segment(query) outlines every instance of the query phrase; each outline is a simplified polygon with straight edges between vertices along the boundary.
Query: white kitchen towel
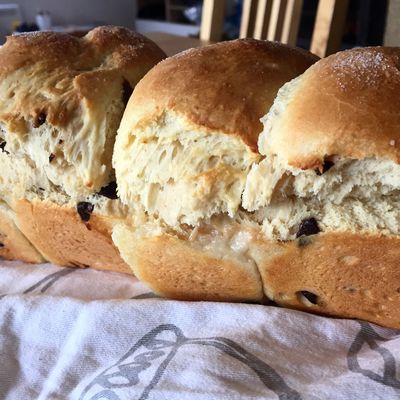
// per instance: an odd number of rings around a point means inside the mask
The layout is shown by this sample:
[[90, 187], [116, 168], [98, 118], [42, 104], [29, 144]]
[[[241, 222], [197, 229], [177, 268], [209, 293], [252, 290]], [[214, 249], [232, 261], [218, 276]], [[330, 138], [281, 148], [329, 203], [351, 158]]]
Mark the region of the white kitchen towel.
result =
[[115, 273], [61, 268], [51, 265], [32, 266], [16, 262], [0, 262], [0, 399], [35, 399], [128, 400], [282, 399], [290, 400], [327, 399], [400, 399], [400, 331], [386, 329], [364, 322], [326, 318], [271, 306], [244, 304], [169, 301], [156, 298], [145, 286], [132, 277]]

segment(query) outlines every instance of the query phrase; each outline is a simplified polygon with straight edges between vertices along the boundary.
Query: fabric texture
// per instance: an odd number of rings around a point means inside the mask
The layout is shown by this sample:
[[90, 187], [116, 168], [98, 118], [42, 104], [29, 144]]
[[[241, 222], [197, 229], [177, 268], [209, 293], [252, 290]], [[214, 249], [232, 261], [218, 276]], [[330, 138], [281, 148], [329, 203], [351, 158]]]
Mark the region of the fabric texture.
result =
[[2, 261], [0, 267], [0, 399], [54, 399], [101, 400], [146, 399], [152, 400], [259, 399], [302, 400], [327, 399], [396, 399], [400, 397], [400, 331], [386, 329], [364, 322], [326, 318], [277, 307], [246, 304], [183, 302], [159, 299], [143, 284], [128, 275], [84, 269], [61, 268], [48, 264], [33, 266], [17, 262]]

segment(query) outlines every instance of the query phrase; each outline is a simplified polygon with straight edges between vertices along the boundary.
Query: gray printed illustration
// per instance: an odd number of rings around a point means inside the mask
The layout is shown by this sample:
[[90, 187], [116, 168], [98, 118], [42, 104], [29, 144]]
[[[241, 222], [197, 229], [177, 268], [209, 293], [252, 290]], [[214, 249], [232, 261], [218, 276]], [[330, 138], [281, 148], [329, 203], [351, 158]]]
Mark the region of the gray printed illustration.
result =
[[[76, 269], [70, 268], [63, 268], [56, 272], [50, 274], [43, 278], [33, 285], [23, 291], [23, 294], [33, 293], [35, 292], [44, 293], [60, 279], [76, 271]], [[0, 299], [8, 295], [6, 294], [0, 295]]]
[[[159, 383], [172, 360], [178, 355], [182, 346], [193, 345], [206, 347], [213, 351], [221, 352], [240, 362], [249, 369], [251, 373], [261, 381], [265, 388], [275, 393], [280, 400], [299, 400], [310, 397], [305, 397], [288, 385], [282, 375], [266, 363], [230, 339], [223, 337], [187, 338], [180, 328], [173, 324], [164, 324], [156, 327], [146, 334], [131, 347], [128, 352], [115, 363], [96, 376], [85, 388], [80, 396], [80, 400], [122, 400], [127, 398], [142, 400], [148, 399], [152, 391]], [[400, 380], [399, 361], [390, 349], [389, 343], [394, 340], [400, 339], [400, 331], [378, 327], [367, 322], [357, 321], [360, 328], [354, 339], [350, 342], [347, 357], [347, 367], [354, 374], [372, 381], [377, 385], [383, 385], [391, 388], [400, 396]], [[57, 282], [77, 270], [76, 269], [64, 268], [42, 278], [23, 291], [24, 294], [35, 293], [44, 293]], [[151, 293], [144, 293], [133, 297], [137, 299], [152, 298], [156, 297]], [[0, 299], [8, 295], [2, 294]], [[133, 388], [135, 395], [131, 397]], [[364, 361], [369, 360], [369, 364]]]
[[233, 341], [223, 337], [197, 338], [187, 338], [177, 326], [172, 324], [160, 325], [142, 337], [119, 361], [96, 377], [83, 391], [80, 400], [118, 400], [128, 398], [123, 396], [125, 388], [136, 386], [140, 389], [135, 397], [128, 397], [132, 399], [143, 400], [147, 399], [152, 390], [157, 384], [171, 361], [176, 355], [181, 347], [187, 344], [205, 346], [219, 350], [241, 362], [252, 370], [266, 387], [276, 393], [280, 400], [301, 400], [300, 394], [288, 386], [280, 375], [268, 365]]
[[[351, 345], [349, 349], [347, 359], [349, 369], [353, 372], [358, 373], [376, 382], [396, 389], [400, 389], [400, 381], [397, 377], [398, 368], [396, 364], [396, 360], [393, 354], [386, 348], [379, 344], [393, 339], [398, 336], [398, 332], [391, 330], [382, 328], [383, 331], [389, 331], [390, 337], [386, 338], [378, 334], [371, 324], [359, 320], [359, 322], [361, 329]], [[362, 352], [365, 345], [369, 347], [368, 351], [372, 351], [375, 352], [377, 357], [382, 357], [383, 361], [383, 375], [380, 375], [375, 372], [365, 368], [362, 368], [359, 362], [359, 357]], [[395, 336], [393, 336], [393, 332], [395, 332]]]

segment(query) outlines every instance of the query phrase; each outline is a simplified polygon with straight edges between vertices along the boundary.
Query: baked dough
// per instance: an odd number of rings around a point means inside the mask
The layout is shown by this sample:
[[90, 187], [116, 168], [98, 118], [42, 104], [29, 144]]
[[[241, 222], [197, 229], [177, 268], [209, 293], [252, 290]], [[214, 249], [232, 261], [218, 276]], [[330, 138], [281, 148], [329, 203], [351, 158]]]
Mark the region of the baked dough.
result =
[[[115, 188], [112, 200], [100, 195], [115, 180], [111, 162], [115, 137], [124, 109], [133, 89], [142, 76], [165, 56], [162, 50], [147, 38], [122, 27], [97, 27], [81, 38], [66, 34], [50, 32], [39, 32], [9, 37], [0, 50], [0, 166], [2, 173], [0, 180], [0, 197], [16, 214], [16, 222], [21, 231], [17, 237], [27, 238], [47, 260], [62, 265], [90, 265], [97, 268], [129, 272], [113, 244], [110, 236], [112, 221], [121, 219], [119, 210], [124, 208], [117, 197]], [[95, 206], [90, 223], [91, 231], [78, 215], [77, 208], [86, 203]], [[26, 253], [26, 246], [22, 246], [22, 240], [13, 242], [13, 246], [20, 246], [20, 251], [8, 249], [0, 250], [10, 258]], [[7, 233], [8, 237], [15, 236], [17, 227], [12, 224], [12, 230]], [[43, 258], [30, 256], [28, 260], [40, 262]], [[112, 207], [106, 206], [110, 201], [116, 203]]]

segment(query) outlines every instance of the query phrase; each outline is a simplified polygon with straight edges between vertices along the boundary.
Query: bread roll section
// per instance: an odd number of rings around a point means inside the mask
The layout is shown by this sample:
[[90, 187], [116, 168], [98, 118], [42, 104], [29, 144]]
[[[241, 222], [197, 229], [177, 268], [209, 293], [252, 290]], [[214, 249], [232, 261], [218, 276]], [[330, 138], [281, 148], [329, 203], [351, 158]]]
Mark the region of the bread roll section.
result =
[[320, 61], [311, 67], [302, 75], [281, 88], [270, 111], [263, 119], [264, 129], [259, 138], [258, 144], [264, 159], [252, 166], [243, 195], [243, 206], [258, 216], [264, 237], [252, 246], [251, 253], [260, 270], [266, 295], [279, 304], [308, 311], [342, 317], [357, 317], [395, 328], [400, 327], [398, 310], [400, 302], [398, 264], [399, 260], [398, 243], [400, 231], [400, 180], [399, 151], [400, 137], [399, 98], [396, 93], [400, 90], [399, 49], [389, 48], [366, 48], [341, 52]]
[[[73, 266], [91, 266], [101, 269], [129, 271], [111, 240], [111, 227], [127, 213], [117, 197], [114, 173], [111, 163], [115, 136], [127, 102], [135, 85], [145, 73], [166, 55], [150, 40], [123, 27], [97, 27], [81, 39], [67, 34], [40, 32], [9, 37], [0, 50], [0, 143], [1, 150], [0, 166], [4, 172], [0, 180], [0, 196], [15, 214], [15, 225], [46, 260], [62, 265]], [[32, 257], [31, 261], [43, 260]]]
[[400, 329], [400, 277], [398, 272], [400, 223], [400, 50], [395, 48], [369, 48], [344, 51], [321, 60], [307, 52], [275, 43], [244, 39], [193, 49], [164, 60], [162, 51], [150, 41], [123, 28], [100, 27], [81, 39], [66, 35], [43, 33], [10, 38], [0, 50], [0, 165], [4, 172], [0, 177], [0, 256], [34, 262], [48, 260], [63, 265], [104, 269], [135, 274], [161, 296], [186, 300], [239, 301], [263, 303], [271, 300], [284, 306], [331, 316], [358, 318]]
[[124, 114], [116, 141], [113, 161], [121, 200], [131, 208], [143, 207], [150, 223], [139, 227], [127, 221], [114, 229], [113, 238], [123, 257], [137, 276], [146, 282], [160, 295], [181, 299], [243, 301], [261, 301], [263, 297], [262, 281], [256, 264], [248, 252], [251, 241], [260, 234], [259, 224], [241, 210], [242, 194], [251, 166], [259, 161], [261, 156], [257, 149], [257, 138], [262, 129], [260, 118], [268, 111], [279, 88], [286, 82], [303, 72], [318, 59], [307, 52], [274, 43], [251, 40], [237, 40], [190, 50], [165, 60], [152, 69], [136, 87]]

